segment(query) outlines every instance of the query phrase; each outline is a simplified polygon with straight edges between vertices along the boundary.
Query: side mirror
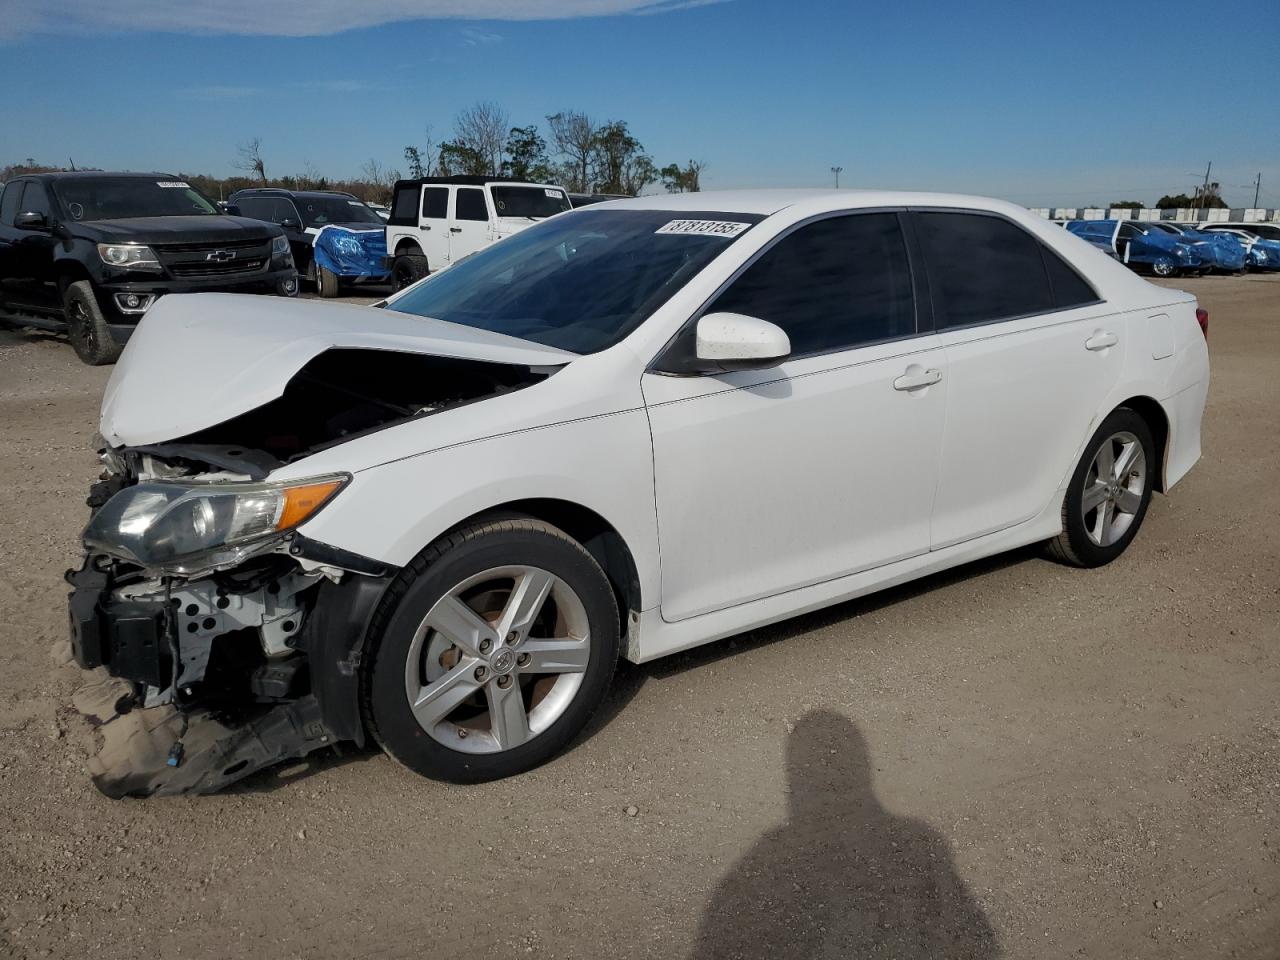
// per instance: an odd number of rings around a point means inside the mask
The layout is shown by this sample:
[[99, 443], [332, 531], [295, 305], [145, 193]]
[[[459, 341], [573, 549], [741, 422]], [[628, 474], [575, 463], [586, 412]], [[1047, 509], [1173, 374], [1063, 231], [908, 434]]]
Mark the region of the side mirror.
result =
[[237, 204], [228, 203], [222, 208], [227, 215], [236, 216], [242, 216], [240, 208]]
[[703, 367], [724, 371], [767, 368], [777, 365], [791, 354], [791, 345], [787, 333], [776, 325], [762, 319], [736, 313], [718, 312], [705, 315], [698, 320], [696, 331], [696, 359]]
[[297, 230], [301, 228], [301, 224], [298, 220], [291, 218], [281, 220], [279, 225], [283, 228], [289, 230]]
[[17, 229], [26, 230], [44, 230], [48, 228], [48, 219], [44, 213], [36, 212], [25, 212], [19, 214], [14, 221], [14, 225]]

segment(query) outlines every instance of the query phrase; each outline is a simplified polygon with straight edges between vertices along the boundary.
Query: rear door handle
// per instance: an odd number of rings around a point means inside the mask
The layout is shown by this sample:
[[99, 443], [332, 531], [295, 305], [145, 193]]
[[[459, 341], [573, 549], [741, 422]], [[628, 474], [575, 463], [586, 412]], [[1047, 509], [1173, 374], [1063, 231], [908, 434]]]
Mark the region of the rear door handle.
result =
[[454, 233], [458, 233], [462, 232], [462, 227], [450, 227], [450, 232]]
[[1085, 342], [1086, 349], [1092, 351], [1097, 351], [1105, 349], [1118, 343], [1118, 335], [1108, 332], [1097, 332]]
[[421, 230], [426, 231], [430, 231], [432, 226], [425, 224], [420, 227]]
[[893, 382], [894, 389], [900, 391], [908, 391], [925, 387], [938, 383], [942, 378], [942, 372], [937, 369], [929, 369], [917, 372], [910, 372], [896, 378]]

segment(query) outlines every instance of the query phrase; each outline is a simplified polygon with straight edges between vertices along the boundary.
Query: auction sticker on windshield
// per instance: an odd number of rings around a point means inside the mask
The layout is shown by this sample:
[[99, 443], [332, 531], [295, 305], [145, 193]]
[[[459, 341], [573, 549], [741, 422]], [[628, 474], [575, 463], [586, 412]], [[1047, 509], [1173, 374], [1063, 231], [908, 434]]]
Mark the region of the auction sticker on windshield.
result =
[[176, 188], [189, 189], [189, 183], [181, 181], [157, 181], [157, 186], [164, 188]]
[[732, 238], [737, 236], [748, 228], [751, 224], [738, 222], [705, 220], [673, 220], [656, 230], [654, 234], [670, 234], [703, 235]]

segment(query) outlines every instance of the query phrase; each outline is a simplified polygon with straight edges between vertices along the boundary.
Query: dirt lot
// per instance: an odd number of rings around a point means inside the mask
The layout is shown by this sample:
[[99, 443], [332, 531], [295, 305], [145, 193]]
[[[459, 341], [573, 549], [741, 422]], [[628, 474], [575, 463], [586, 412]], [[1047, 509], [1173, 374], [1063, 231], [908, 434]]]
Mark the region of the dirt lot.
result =
[[1280, 957], [1280, 556], [1280, 276], [1179, 281], [1211, 309], [1214, 380], [1205, 427], [1205, 459], [1170, 497], [1156, 497], [1141, 536], [1122, 560], [1100, 571], [1066, 570], [1025, 551], [641, 668], [623, 669], [605, 714], [571, 752], [531, 775], [481, 787], [454, 787], [419, 780], [378, 754], [346, 752], [211, 798], [116, 802], [97, 795], [85, 774], [85, 733], [68, 705], [78, 672], [57, 657], [65, 630], [63, 570], [74, 561], [93, 461], [89, 445], [106, 370], [81, 367], [65, 342], [43, 334], [0, 331], [0, 803], [0, 955], [23, 957], [766, 957]]

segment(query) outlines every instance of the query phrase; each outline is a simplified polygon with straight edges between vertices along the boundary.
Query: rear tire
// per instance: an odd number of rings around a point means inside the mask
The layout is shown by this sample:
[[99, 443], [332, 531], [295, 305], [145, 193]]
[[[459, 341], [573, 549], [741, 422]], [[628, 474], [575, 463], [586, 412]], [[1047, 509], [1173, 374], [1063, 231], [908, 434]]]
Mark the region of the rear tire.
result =
[[320, 297], [325, 298], [333, 298], [339, 296], [339, 278], [337, 274], [317, 264], [315, 268], [317, 286]]
[[607, 576], [583, 546], [556, 527], [531, 518], [517, 517], [471, 523], [441, 538], [408, 564], [390, 587], [372, 623], [361, 679], [363, 713], [371, 735], [391, 757], [422, 776], [454, 782], [481, 782], [515, 775], [536, 767], [563, 749], [583, 728], [606, 695], [619, 655], [619, 612]]
[[1155, 460], [1155, 445], [1148, 423], [1132, 409], [1121, 407], [1108, 416], [1090, 440], [1069, 482], [1062, 509], [1062, 532], [1045, 546], [1051, 558], [1068, 565], [1090, 568], [1107, 564], [1124, 552], [1139, 530], [1149, 505], [1159, 464]]
[[67, 323], [69, 340], [82, 362], [91, 365], [103, 365], [114, 362], [118, 357], [122, 348], [114, 339], [89, 281], [83, 280], [68, 284], [63, 293], [64, 312]]
[[430, 274], [427, 258], [421, 255], [407, 254], [398, 256], [393, 263], [392, 278], [396, 290], [402, 290]]

